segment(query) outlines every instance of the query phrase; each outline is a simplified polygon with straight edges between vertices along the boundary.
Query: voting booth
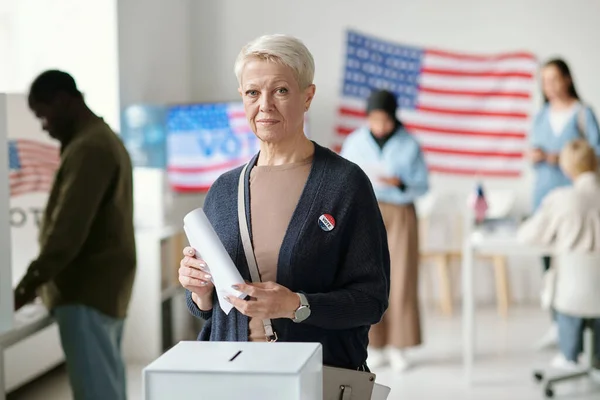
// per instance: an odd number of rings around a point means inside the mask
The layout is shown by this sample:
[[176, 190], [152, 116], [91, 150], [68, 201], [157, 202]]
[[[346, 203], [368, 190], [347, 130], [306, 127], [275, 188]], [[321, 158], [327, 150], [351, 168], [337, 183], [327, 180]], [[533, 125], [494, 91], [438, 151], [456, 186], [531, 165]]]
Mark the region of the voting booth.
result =
[[0, 373], [0, 399], [4, 399], [4, 393], [14, 389], [64, 361], [57, 326], [52, 323], [44, 307], [40, 304], [29, 305], [14, 313], [13, 300], [13, 288], [24, 274], [31, 260], [35, 258], [39, 250], [37, 238], [39, 225], [55, 171], [59, 163], [59, 151], [57, 143], [49, 138], [29, 109], [26, 94], [0, 94]]
[[248, 400], [316, 400], [322, 398], [322, 346], [317, 343], [277, 343], [225, 342], [180, 342], [143, 370], [143, 400], [193, 399]]
[[8, 163], [9, 155], [8, 153], [6, 95], [0, 95], [0, 333], [7, 331], [12, 327], [12, 315], [13, 303], [11, 275], [11, 249], [10, 236], [9, 213], [9, 194], [8, 171]]

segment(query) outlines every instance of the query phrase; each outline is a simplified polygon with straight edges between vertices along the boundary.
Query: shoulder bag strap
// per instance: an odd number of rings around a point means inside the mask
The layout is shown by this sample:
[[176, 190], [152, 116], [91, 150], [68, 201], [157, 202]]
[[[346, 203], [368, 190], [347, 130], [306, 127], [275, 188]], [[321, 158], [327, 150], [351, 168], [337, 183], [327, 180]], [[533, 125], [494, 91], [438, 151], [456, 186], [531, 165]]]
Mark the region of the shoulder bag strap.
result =
[[[252, 281], [253, 282], [261, 282], [260, 275], [255, 256], [252, 243], [250, 237], [246, 213], [245, 188], [245, 178], [248, 165], [247, 163], [242, 170], [239, 180], [238, 189], [238, 214], [239, 228], [243, 246]], [[266, 336], [268, 342], [276, 342], [278, 338], [274, 330], [270, 319], [263, 319], [262, 321]]]
[[581, 104], [581, 106], [577, 114], [577, 129], [579, 134], [582, 139], [586, 139], [587, 138], [586, 129], [586, 109], [585, 105]]

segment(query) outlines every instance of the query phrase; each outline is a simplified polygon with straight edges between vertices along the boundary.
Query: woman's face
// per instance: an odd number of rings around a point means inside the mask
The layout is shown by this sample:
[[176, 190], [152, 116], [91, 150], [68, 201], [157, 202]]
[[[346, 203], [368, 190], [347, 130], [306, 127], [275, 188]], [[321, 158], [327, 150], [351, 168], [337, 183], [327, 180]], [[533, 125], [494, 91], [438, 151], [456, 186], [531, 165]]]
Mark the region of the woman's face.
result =
[[304, 113], [308, 110], [315, 92], [315, 86], [311, 85], [305, 89], [301, 89], [291, 68], [277, 63], [260, 60], [250, 60], [245, 66], [241, 75], [241, 84], [239, 90], [242, 97], [246, 116], [253, 131], [260, 140], [269, 143], [275, 143], [284, 141], [297, 134], [303, 134]]
[[373, 135], [378, 138], [383, 138], [387, 136], [392, 133], [395, 127], [395, 122], [385, 111], [379, 110], [374, 110], [368, 113], [368, 122], [369, 128]]
[[568, 90], [571, 82], [570, 82], [569, 78], [565, 78], [560, 71], [555, 65], [548, 65], [542, 69], [542, 89], [549, 102], [558, 99], [563, 99], [569, 97]]

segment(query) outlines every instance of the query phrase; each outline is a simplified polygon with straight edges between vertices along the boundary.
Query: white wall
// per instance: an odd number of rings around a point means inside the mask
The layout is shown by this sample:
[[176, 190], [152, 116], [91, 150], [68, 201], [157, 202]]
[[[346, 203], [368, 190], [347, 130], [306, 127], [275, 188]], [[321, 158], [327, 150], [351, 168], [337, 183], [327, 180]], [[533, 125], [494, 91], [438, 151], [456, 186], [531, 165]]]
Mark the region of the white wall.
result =
[[70, 0], [3, 0], [4, 19], [0, 14], [0, 36], [0, 48], [3, 65], [0, 69], [0, 92], [27, 93], [32, 80], [41, 72], [47, 69], [62, 69], [72, 74], [90, 107], [101, 116], [115, 129], [119, 130], [118, 80], [116, 14], [116, 0], [92, 1]]
[[[571, 63], [580, 95], [600, 113], [600, 81], [597, 77], [600, 70], [600, 53], [597, 49], [597, 39], [600, 35], [598, 20], [600, 13], [600, 1], [580, 0], [567, 5], [563, 0], [461, 0], [443, 1], [429, 0], [409, 1], [369, 0], [308, 0], [300, 2], [284, 2], [276, 0], [230, 0], [217, 2], [193, 2], [193, 81], [194, 97], [199, 100], [225, 100], [236, 98], [236, 81], [232, 71], [234, 60], [243, 44], [257, 36], [267, 33], [287, 33], [300, 37], [313, 53], [316, 61], [316, 78], [317, 94], [310, 113], [312, 136], [327, 146], [332, 136], [343, 71], [345, 29], [349, 27], [388, 39], [415, 45], [429, 46], [458, 51], [488, 53], [523, 49], [533, 51], [542, 60], [555, 55], [563, 56]], [[526, 207], [529, 203], [531, 181], [528, 173], [520, 182], [497, 180], [490, 180], [487, 186], [495, 188], [518, 188], [520, 204]], [[434, 176], [433, 183], [435, 190], [470, 191], [471, 180], [445, 176]], [[540, 101], [536, 96], [534, 107]]]
[[[198, 3], [191, 0], [119, 0], [118, 5], [120, 99], [122, 109], [129, 105], [139, 103], [160, 104], [192, 102], [202, 97], [194, 94], [192, 53], [200, 41], [193, 33], [195, 29], [200, 29], [193, 18], [192, 7]], [[171, 194], [166, 199], [168, 208], [166, 218], [169, 224], [182, 224], [182, 217], [188, 212], [202, 205], [203, 196], [187, 194], [183, 195]], [[212, 8], [212, 2], [202, 2]]]
[[[0, 0], [0, 54], [9, 54], [11, 47], [11, 33], [10, 35], [11, 26], [10, 21], [11, 15], [9, 6], [7, 0]], [[10, 78], [8, 77], [10, 68], [8, 62], [2, 62], [0, 65], [0, 87], [4, 88], [9, 86], [8, 82]]]
[[[447, 1], [425, 0], [368, 0], [307, 0], [300, 2], [287, 2], [275, 0], [193, 2], [192, 41], [192, 79], [194, 100], [208, 101], [237, 99], [237, 83], [232, 70], [235, 59], [243, 44], [262, 34], [283, 33], [295, 35], [303, 40], [315, 57], [317, 94], [309, 115], [311, 136], [324, 145], [328, 145], [332, 137], [342, 78], [345, 47], [345, 28], [351, 28], [399, 42], [465, 52], [486, 53], [519, 50], [533, 51], [541, 61], [556, 55], [562, 56], [571, 64], [578, 90], [585, 100], [600, 113], [600, 55], [596, 41], [600, 34], [600, 0], [581, 0], [567, 4], [562, 0], [457, 0]], [[518, 259], [511, 263], [511, 282], [516, 298], [535, 301], [538, 293], [541, 267], [537, 259]], [[531, 185], [530, 170], [519, 180], [487, 180], [487, 189], [514, 190], [518, 197], [517, 208], [529, 209]], [[439, 175], [432, 178], [433, 192], [451, 192], [461, 202], [472, 189], [472, 179]], [[492, 267], [483, 264], [476, 270], [478, 296], [480, 300], [493, 301], [494, 294]], [[423, 284], [435, 277], [435, 270], [425, 266]], [[537, 92], [531, 107], [536, 108], [541, 101]], [[459, 286], [460, 280], [455, 276], [455, 287]]]
[[122, 108], [134, 103], [154, 103], [187, 102], [191, 100], [191, 31], [190, 20], [191, 0], [119, 0], [118, 5], [120, 96]]

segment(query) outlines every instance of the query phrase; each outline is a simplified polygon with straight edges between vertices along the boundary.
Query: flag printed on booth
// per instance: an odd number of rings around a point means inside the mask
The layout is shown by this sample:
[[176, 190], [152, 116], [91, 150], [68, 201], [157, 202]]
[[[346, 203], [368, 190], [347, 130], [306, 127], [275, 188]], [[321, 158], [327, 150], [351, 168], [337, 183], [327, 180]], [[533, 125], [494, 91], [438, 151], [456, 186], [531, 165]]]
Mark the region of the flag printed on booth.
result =
[[524, 152], [527, 146], [526, 138], [532, 106], [532, 94], [537, 63], [534, 54], [519, 52], [490, 55], [471, 55], [397, 44], [352, 31], [348, 31], [345, 66], [341, 100], [336, 127], [335, 149], [339, 150], [345, 137], [365, 123], [366, 100], [373, 89], [385, 89], [397, 94], [400, 109], [399, 116], [408, 131], [418, 139], [424, 151], [429, 170], [435, 173], [505, 177], [515, 177], [520, 175], [525, 165]]
[[258, 152], [259, 144], [247, 121], [241, 102], [225, 103], [181, 105], [172, 107], [167, 111], [167, 160], [168, 180], [172, 189], [177, 192], [207, 192], [211, 186], [220, 175], [247, 162]]
[[8, 141], [9, 161], [9, 174], [10, 196], [13, 197], [30, 193], [45, 193], [50, 191], [54, 178], [55, 173], [60, 164], [60, 153], [58, 147], [38, 141], [25, 139], [17, 139]]

